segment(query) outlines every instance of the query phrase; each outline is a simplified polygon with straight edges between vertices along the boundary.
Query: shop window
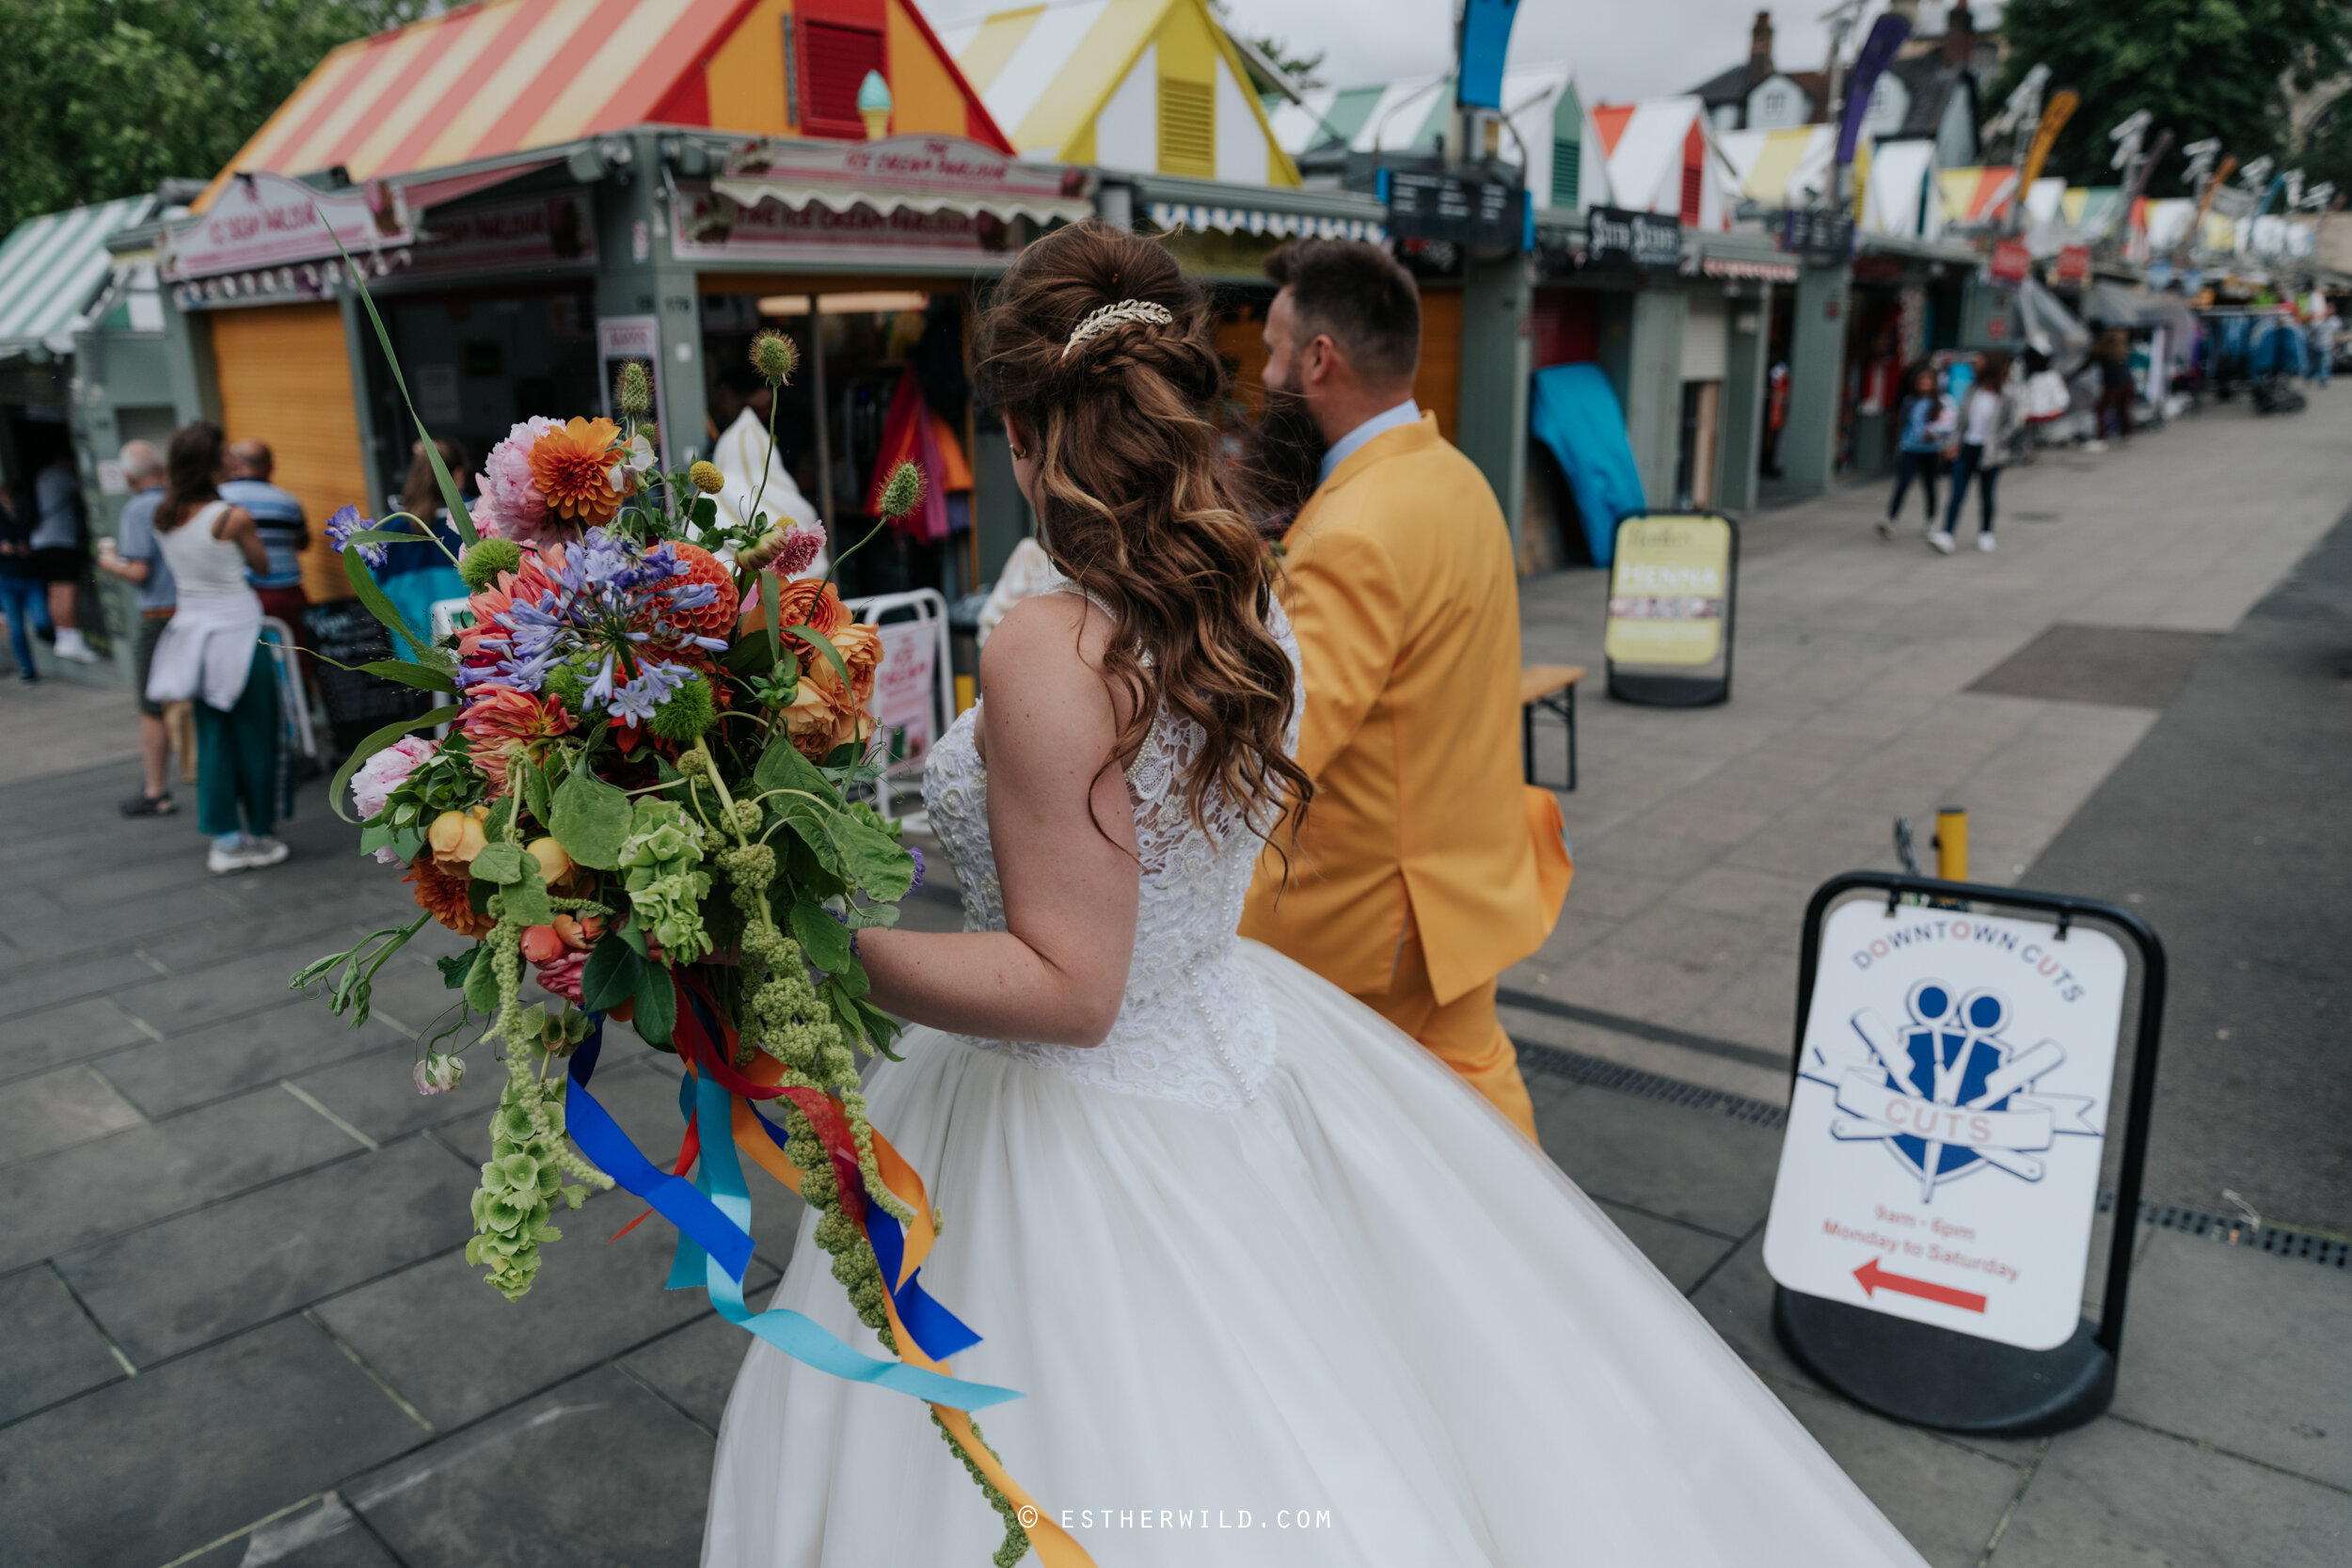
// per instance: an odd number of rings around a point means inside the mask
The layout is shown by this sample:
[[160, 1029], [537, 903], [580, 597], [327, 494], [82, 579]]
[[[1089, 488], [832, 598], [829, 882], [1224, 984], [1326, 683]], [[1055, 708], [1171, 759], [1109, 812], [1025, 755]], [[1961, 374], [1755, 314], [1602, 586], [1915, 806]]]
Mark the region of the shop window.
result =
[[1550, 205], [1561, 210], [1573, 210], [1578, 206], [1581, 168], [1581, 144], [1579, 140], [1560, 135], [1553, 140], [1550, 189]]
[[801, 128], [805, 135], [864, 139], [866, 133], [856, 104], [859, 89], [868, 71], [884, 71], [883, 36], [880, 30], [804, 19], [796, 32], [801, 67]]
[[1159, 172], [1213, 179], [1216, 174], [1215, 91], [1213, 84], [1190, 82], [1163, 77], [1159, 85]]

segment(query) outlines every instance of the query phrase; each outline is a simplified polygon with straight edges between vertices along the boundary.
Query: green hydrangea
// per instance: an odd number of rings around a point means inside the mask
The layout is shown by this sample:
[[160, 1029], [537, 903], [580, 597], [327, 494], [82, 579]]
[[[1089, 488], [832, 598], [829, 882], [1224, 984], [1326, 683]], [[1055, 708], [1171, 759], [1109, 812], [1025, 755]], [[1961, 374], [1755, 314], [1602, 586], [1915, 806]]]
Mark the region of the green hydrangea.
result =
[[630, 899], [632, 920], [660, 945], [665, 959], [672, 964], [691, 963], [707, 955], [712, 948], [699, 906], [712, 886], [709, 873], [696, 868], [664, 872], [654, 866], [642, 865], [628, 870], [624, 880]]
[[659, 873], [678, 870], [701, 861], [707, 842], [704, 829], [678, 805], [655, 798], [643, 796], [634, 802], [631, 833], [621, 845], [618, 859], [623, 870], [651, 869]]

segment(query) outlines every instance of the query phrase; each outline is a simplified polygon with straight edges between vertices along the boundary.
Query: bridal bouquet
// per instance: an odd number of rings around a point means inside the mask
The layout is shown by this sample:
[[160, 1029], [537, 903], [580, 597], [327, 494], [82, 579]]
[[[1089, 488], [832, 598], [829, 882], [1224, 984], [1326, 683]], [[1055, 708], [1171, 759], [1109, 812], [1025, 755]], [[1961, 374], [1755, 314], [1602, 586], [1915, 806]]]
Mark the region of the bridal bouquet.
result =
[[[997, 1464], [965, 1414], [1016, 1394], [951, 1378], [943, 1361], [978, 1338], [923, 1291], [916, 1275], [938, 1222], [919, 1178], [870, 1124], [859, 1087], [859, 1053], [888, 1052], [898, 1025], [868, 1002], [856, 933], [894, 923], [923, 865], [894, 825], [851, 794], [880, 772], [866, 757], [880, 638], [851, 619], [831, 582], [792, 578], [817, 556], [819, 529], [770, 525], [755, 496], [734, 531], [716, 523], [717, 467], [659, 472], [645, 368], [628, 365], [614, 388], [619, 419], [525, 420], [486, 458], [481, 502], [471, 511], [434, 458], [462, 547], [453, 558], [470, 596], [447, 628], [409, 626], [369, 571], [391, 550], [446, 547], [403, 516], [371, 524], [347, 507], [327, 530], [360, 599], [416, 657], [364, 667], [448, 701], [363, 740], [333, 779], [335, 809], [349, 790], [367, 853], [402, 870], [421, 912], [294, 975], [295, 989], [324, 983], [334, 1012], [365, 1022], [373, 975], [430, 921], [472, 942], [437, 962], [453, 1000], [420, 1043], [414, 1080], [426, 1095], [455, 1087], [472, 1056], [497, 1053], [505, 1069], [465, 1256], [510, 1300], [528, 1292], [558, 1231], [551, 1216], [618, 1182], [679, 1227], [672, 1284], [706, 1284], [723, 1314], [813, 1366], [919, 1396], [1008, 1524], [1002, 1564], [1027, 1551], [1039, 1513]], [[815, 1234], [861, 1319], [898, 1359], [875, 1360], [793, 1311], [751, 1312], [739, 1286], [751, 1251], [743, 1160], [766, 1168], [821, 1212]], [[640, 1153], [588, 1092], [607, 1020], [628, 1020], [643, 1041], [687, 1063], [685, 1141], [666, 1172]], [[923, 476], [902, 463], [883, 484], [877, 531], [919, 504]], [[794, 372], [793, 344], [773, 332], [755, 342], [753, 364], [775, 387]], [[1076, 1560], [1041, 1537], [1049, 1561]]]

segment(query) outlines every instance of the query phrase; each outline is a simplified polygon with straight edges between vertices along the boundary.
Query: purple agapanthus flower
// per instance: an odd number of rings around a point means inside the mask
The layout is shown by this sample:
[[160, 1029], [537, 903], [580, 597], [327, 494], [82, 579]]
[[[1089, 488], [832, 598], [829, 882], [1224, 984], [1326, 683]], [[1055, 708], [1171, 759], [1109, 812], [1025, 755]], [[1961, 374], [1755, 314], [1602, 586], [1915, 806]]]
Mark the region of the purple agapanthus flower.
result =
[[[345, 505], [334, 513], [326, 524], [326, 533], [331, 548], [338, 554], [344, 553], [352, 535], [372, 530], [374, 523], [361, 515], [356, 505]], [[358, 546], [358, 553], [371, 568], [381, 568], [388, 559], [388, 546], [363, 543]]]
[[596, 670], [582, 694], [581, 708], [633, 726], [693, 675], [675, 658], [690, 651], [723, 652], [725, 642], [698, 634], [682, 616], [717, 599], [712, 584], [672, 582], [689, 571], [667, 542], [648, 549], [609, 529], [596, 529], [566, 548], [561, 566], [550, 573], [554, 585], [532, 599], [518, 598], [494, 618], [491, 634], [478, 639], [472, 662], [460, 678], [465, 686], [500, 685], [537, 692], [556, 667], [580, 659], [578, 667]]

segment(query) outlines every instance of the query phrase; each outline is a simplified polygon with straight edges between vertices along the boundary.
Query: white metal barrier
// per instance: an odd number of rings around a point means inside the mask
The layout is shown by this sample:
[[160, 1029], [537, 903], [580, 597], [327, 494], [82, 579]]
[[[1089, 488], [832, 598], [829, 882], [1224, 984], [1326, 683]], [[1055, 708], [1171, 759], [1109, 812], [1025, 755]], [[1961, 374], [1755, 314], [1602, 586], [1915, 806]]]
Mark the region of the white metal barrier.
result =
[[270, 649], [278, 690], [280, 717], [289, 741], [305, 757], [314, 758], [319, 754], [306, 690], [302, 678], [297, 650], [291, 628], [279, 618], [264, 615], [262, 621], [262, 640]]
[[954, 716], [951, 646], [946, 598], [936, 590], [923, 589], [848, 600], [844, 604], [859, 621], [876, 626], [884, 654], [877, 674], [873, 711], [892, 752], [877, 799], [884, 817], [895, 816], [893, 796], [899, 787], [911, 786], [918, 793], [930, 749], [941, 739]]

